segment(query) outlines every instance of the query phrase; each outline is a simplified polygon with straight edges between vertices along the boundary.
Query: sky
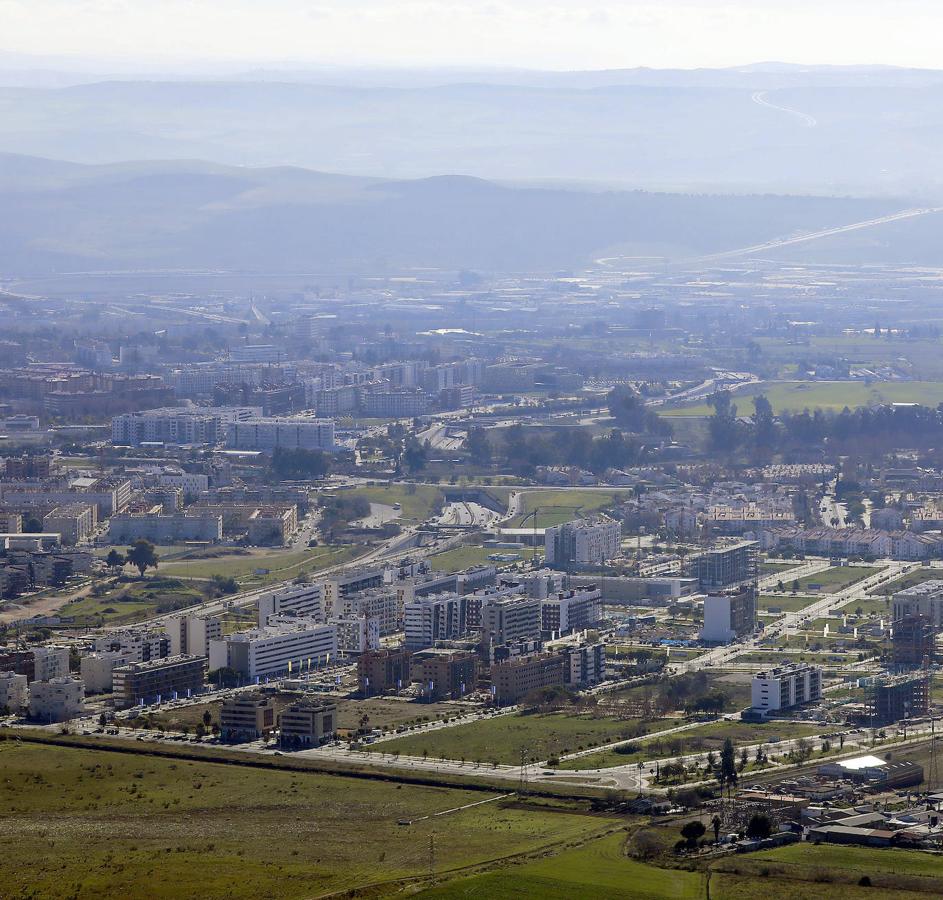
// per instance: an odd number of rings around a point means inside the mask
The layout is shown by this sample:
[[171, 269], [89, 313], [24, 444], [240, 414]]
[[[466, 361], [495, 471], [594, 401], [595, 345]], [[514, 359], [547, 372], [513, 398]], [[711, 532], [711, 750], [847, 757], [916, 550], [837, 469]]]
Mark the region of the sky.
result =
[[627, 0], [311, 0], [0, 0], [0, 53], [52, 58], [66, 56], [85, 62], [131, 65], [179, 63], [198, 64], [505, 67], [563, 69], [724, 67], [771, 60], [808, 64], [882, 64], [940, 69], [940, 36], [943, 31], [943, 3], [938, 0]]

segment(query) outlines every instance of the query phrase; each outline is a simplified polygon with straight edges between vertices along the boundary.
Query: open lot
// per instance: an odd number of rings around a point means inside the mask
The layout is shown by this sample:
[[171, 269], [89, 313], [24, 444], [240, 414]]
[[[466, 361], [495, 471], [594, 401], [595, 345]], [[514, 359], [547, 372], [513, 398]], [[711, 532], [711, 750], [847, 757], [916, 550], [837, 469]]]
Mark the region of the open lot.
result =
[[435, 866], [443, 870], [482, 862], [596, 834], [609, 823], [605, 818], [585, 815], [577, 805], [518, 808], [490, 803], [421, 822], [418, 818], [497, 796], [489, 793], [399, 784], [310, 773], [268, 770], [103, 751], [21, 743], [0, 741], [0, 893], [5, 898], [47, 897], [56, 898], [302, 898], [428, 874], [430, 834], [435, 833]]
[[[838, 566], [798, 579], [798, 590], [802, 592], [812, 590], [812, 585], [820, 585], [818, 593], [836, 593], [857, 582], [876, 574], [882, 570], [878, 567], [856, 566]], [[791, 590], [794, 582], [784, 579], [787, 590]]]
[[[342, 546], [322, 546], [297, 550], [238, 550], [232, 551], [222, 548], [209, 552], [216, 555], [171, 561], [160, 565], [160, 571], [175, 575], [180, 578], [208, 579], [217, 574], [227, 577], [233, 577], [243, 583], [262, 584], [290, 579], [348, 561], [366, 549], [343, 544]], [[262, 575], [261, 570], [269, 570]]]
[[[608, 749], [571, 760], [562, 762], [559, 768], [577, 770], [605, 768], [636, 763], [640, 761], [721, 749], [726, 739], [730, 738], [736, 746], [758, 744], [777, 739], [782, 740], [812, 735], [821, 729], [816, 726], [786, 722], [752, 723], [723, 721], [711, 723], [661, 738], [646, 738], [617, 749]], [[655, 725], [671, 727], [671, 722], [662, 722]]]
[[909, 587], [932, 580], [943, 580], [943, 568], [921, 567], [906, 573], [900, 577], [886, 582], [871, 589], [868, 593], [876, 595], [889, 595]]
[[405, 755], [434, 757], [504, 764], [519, 764], [523, 753], [526, 760], [539, 760], [603, 743], [606, 739], [618, 740], [636, 735], [641, 725], [639, 720], [621, 720], [571, 712], [564, 713], [508, 715], [385, 742], [376, 746], [385, 752], [398, 751]]
[[[624, 490], [577, 490], [550, 490], [526, 492], [521, 499], [521, 513], [506, 524], [506, 528], [529, 527], [545, 528], [591, 514], [609, 506], [628, 495]], [[536, 527], [533, 518], [525, 519], [535, 510], [539, 510], [536, 517]]]
[[807, 606], [817, 602], [821, 598], [796, 595], [785, 593], [772, 595], [761, 595], [758, 599], [758, 608], [759, 612], [767, 611], [774, 607], [784, 613], [800, 611]]
[[90, 595], [66, 604], [58, 611], [61, 617], [76, 626], [97, 626], [130, 623], [159, 614], [195, 604], [204, 597], [195, 586], [177, 579], [152, 574], [139, 581], [135, 580], [116, 584], [108, 593], [98, 597]]
[[[530, 561], [536, 553], [540, 555], [540, 548], [525, 547], [512, 549], [503, 548], [485, 547], [478, 545], [463, 545], [447, 551], [430, 556], [429, 561], [434, 569], [447, 572], [460, 571], [476, 565], [494, 565], [499, 568], [506, 568], [514, 565], [522, 561]], [[490, 556], [497, 554], [512, 554], [519, 553], [522, 560], [502, 562], [489, 559]]]

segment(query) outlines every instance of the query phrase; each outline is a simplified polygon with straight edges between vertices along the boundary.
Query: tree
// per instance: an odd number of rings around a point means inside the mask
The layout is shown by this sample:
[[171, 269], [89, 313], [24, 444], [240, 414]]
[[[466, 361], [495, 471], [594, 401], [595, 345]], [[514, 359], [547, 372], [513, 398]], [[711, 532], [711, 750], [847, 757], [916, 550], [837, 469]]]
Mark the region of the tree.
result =
[[479, 426], [475, 426], [469, 429], [467, 438], [465, 442], [465, 449], [468, 451], [471, 462], [476, 465], [484, 466], [490, 464], [492, 457], [491, 446], [484, 429]]
[[276, 448], [272, 456], [270, 467], [273, 474], [277, 480], [297, 480], [322, 478], [330, 472], [330, 458], [326, 453], [300, 448], [289, 449], [283, 448]]
[[737, 782], [737, 774], [735, 754], [735, 750], [731, 738], [726, 738], [721, 752], [720, 763], [717, 772], [717, 778], [720, 784], [721, 788], [734, 786]]
[[426, 445], [421, 443], [414, 438], [410, 438], [407, 443], [403, 453], [403, 461], [408, 471], [413, 474], [422, 470], [426, 466], [428, 459], [428, 450]]
[[770, 819], [767, 815], [760, 813], [756, 813], [751, 818], [747, 826], [746, 833], [748, 837], [754, 840], [761, 840], [769, 837], [772, 832], [772, 823]]
[[107, 724], [108, 719], [104, 712], [99, 715], [99, 726], [104, 729]]
[[696, 848], [698, 840], [705, 834], [706, 829], [703, 823], [699, 820], [694, 820], [684, 824], [681, 829], [681, 834], [684, 839], [688, 849], [692, 849]]
[[105, 561], [106, 566], [114, 572], [116, 572], [122, 568], [127, 562], [125, 555], [120, 552], [116, 548], [112, 548], [106, 556]]
[[714, 840], [716, 844], [719, 840], [719, 834], [722, 823], [718, 815], [715, 814], [711, 820], [711, 825], [714, 832]]
[[209, 710], [205, 710], [202, 716], [202, 722], [205, 727], [210, 727], [212, 723], [212, 715]]
[[126, 556], [127, 562], [137, 568], [142, 578], [149, 567], [157, 568], [159, 560], [153, 544], [146, 540], [137, 540], [129, 549]]

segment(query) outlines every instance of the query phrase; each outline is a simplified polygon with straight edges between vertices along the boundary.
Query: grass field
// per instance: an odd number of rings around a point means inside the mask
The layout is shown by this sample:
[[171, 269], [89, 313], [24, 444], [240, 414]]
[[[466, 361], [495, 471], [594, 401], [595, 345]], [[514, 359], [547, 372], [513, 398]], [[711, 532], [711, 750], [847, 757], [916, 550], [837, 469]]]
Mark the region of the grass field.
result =
[[499, 872], [453, 881], [422, 892], [416, 896], [426, 898], [477, 898], [481, 900], [516, 900], [521, 897], [544, 900], [601, 900], [605, 898], [636, 898], [640, 900], [695, 900], [704, 896], [704, 876], [700, 873], [653, 867], [627, 858], [622, 851], [626, 834], [621, 831], [596, 840], [585, 846]]
[[434, 569], [447, 572], [460, 571], [476, 565], [494, 565], [501, 569], [516, 564], [512, 562], [501, 562], [489, 560], [489, 556], [496, 554], [511, 553], [519, 553], [523, 561], [528, 561], [533, 558], [535, 552], [540, 556], [541, 550], [528, 547], [513, 550], [473, 545], [463, 545], [429, 557], [429, 562]]
[[66, 604], [59, 612], [59, 616], [77, 626], [93, 626], [131, 623], [163, 612], [192, 605], [204, 598], [198, 590], [178, 579], [153, 574], [143, 580], [117, 584], [109, 593], [100, 597], [88, 596]]
[[553, 490], [525, 492], [521, 499], [521, 513], [506, 524], [506, 527], [534, 527], [534, 518], [523, 521], [531, 513], [538, 509], [536, 528], [544, 528], [570, 521], [582, 515], [587, 515], [609, 506], [628, 495], [627, 492], [618, 490]]
[[[227, 577], [233, 577], [245, 584], [264, 584], [276, 581], [282, 581], [321, 570], [348, 561], [366, 549], [349, 545], [337, 546], [322, 546], [297, 550], [286, 550], [250, 551], [246, 553], [226, 553], [221, 549], [221, 555], [211, 558], [180, 560], [161, 564], [160, 571], [182, 578], [207, 579], [217, 574]], [[268, 574], [256, 575], [256, 570], [269, 569]]]
[[[862, 566], [842, 566], [829, 568], [814, 574], [798, 579], [798, 588], [800, 592], [809, 591], [812, 585], [821, 585], [818, 593], [836, 593], [853, 584], [880, 572], [881, 568]], [[791, 590], [794, 582], [784, 578], [786, 589]]]
[[436, 869], [470, 865], [599, 833], [611, 820], [584, 814], [576, 808], [513, 808], [491, 803], [420, 822], [420, 817], [456, 808], [495, 795], [455, 789], [403, 785], [303, 772], [271, 771], [209, 763], [5, 741], [0, 746], [0, 894], [5, 898], [196, 898], [301, 898], [428, 874], [430, 834], [435, 833]]
[[767, 610], [772, 607], [778, 608], [784, 612], [795, 612], [800, 610], [811, 604], [818, 602], [820, 598], [804, 596], [793, 596], [789, 594], [783, 594], [779, 595], [761, 595], [758, 599], [758, 610]]
[[476, 760], [486, 763], [519, 764], [523, 747], [528, 760], [538, 760], [602, 743], [605, 739], [618, 740], [636, 735], [641, 724], [638, 720], [622, 720], [569, 713], [506, 715], [465, 725], [445, 728], [425, 734], [385, 741], [376, 747], [386, 752], [397, 750], [405, 755], [420, 756], [426, 751], [429, 756], [438, 758]]
[[772, 738], [784, 740], [815, 734], [820, 729], [816, 726], [785, 722], [764, 723], [714, 722], [661, 738], [656, 737], [638, 740], [631, 745], [633, 752], [618, 753], [616, 749], [609, 749], [562, 762], [559, 769], [581, 770], [612, 767], [631, 764], [646, 760], [721, 749], [726, 738], [730, 738], [736, 746], [764, 743]]
[[759, 575], [762, 577], [777, 574], [781, 574], [789, 570], [797, 567], [799, 563], [791, 562], [762, 562], [759, 567]]
[[[863, 382], [781, 381], [753, 385], [741, 392], [735, 393], [734, 399], [740, 415], [751, 415], [754, 411], [753, 397], [764, 393], [777, 413], [819, 409], [838, 412], [846, 407], [852, 408], [898, 402], [912, 402], [934, 407], [943, 401], [943, 382], [883, 382], [867, 385]], [[700, 402], [690, 405], [660, 410], [661, 415], [672, 417], [685, 416], [710, 416], [714, 411], [705, 403]]]
[[397, 484], [360, 487], [353, 490], [338, 492], [345, 497], [362, 497], [370, 502], [392, 506], [398, 502], [401, 506], [398, 522], [417, 523], [425, 521], [440, 511], [444, 501], [444, 496], [439, 488], [434, 485]]

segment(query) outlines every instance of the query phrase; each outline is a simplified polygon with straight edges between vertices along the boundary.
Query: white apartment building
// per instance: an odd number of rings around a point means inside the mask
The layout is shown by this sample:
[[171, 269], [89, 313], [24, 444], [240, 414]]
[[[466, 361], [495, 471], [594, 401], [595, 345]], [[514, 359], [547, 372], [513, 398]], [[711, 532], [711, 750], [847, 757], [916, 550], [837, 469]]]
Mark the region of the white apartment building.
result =
[[228, 423], [244, 421], [261, 415], [261, 407], [169, 407], [119, 415], [112, 418], [112, 442], [117, 445], [137, 446], [143, 443], [160, 443], [178, 445], [214, 445], [222, 441], [225, 435], [225, 427]]
[[47, 681], [35, 681], [31, 683], [29, 693], [29, 717], [34, 720], [49, 723], [66, 721], [83, 715], [85, 711], [83, 682], [79, 679], [65, 676], [53, 678]]
[[169, 656], [190, 655], [208, 657], [210, 641], [222, 639], [222, 616], [177, 615], [165, 619], [165, 630], [169, 640]]
[[726, 643], [753, 631], [756, 623], [756, 600], [751, 590], [742, 590], [708, 595], [704, 602], [704, 624], [700, 636], [703, 641]]
[[822, 695], [822, 671], [821, 667], [804, 664], [790, 664], [755, 674], [751, 683], [751, 700], [753, 708], [768, 711], [781, 710], [820, 700]]
[[0, 711], [5, 710], [11, 714], [17, 714], [28, 706], [28, 680], [26, 675], [3, 670], [0, 674]]
[[480, 614], [483, 643], [496, 646], [517, 641], [540, 637], [541, 629], [541, 599], [522, 595], [516, 596], [489, 596], [481, 602]]
[[541, 630], [546, 633], [564, 634], [585, 629], [598, 622], [602, 616], [601, 590], [593, 586], [588, 588], [562, 591], [541, 600]]
[[565, 569], [572, 566], [587, 566], [600, 565], [616, 556], [620, 551], [621, 525], [617, 522], [602, 519], [591, 521], [573, 521], [545, 529], [545, 558], [548, 565], [558, 569]]
[[404, 617], [405, 645], [407, 649], [413, 650], [424, 649], [435, 646], [438, 641], [455, 640], [465, 635], [467, 628], [467, 598], [456, 595], [435, 595], [420, 598], [404, 604]]
[[323, 589], [321, 583], [313, 584], [308, 583], [289, 586], [261, 595], [258, 601], [258, 623], [260, 627], [266, 626], [270, 616], [292, 614], [323, 622]]
[[144, 662], [169, 656], [170, 640], [165, 632], [141, 627], [136, 629], [127, 629], [97, 638], [94, 644], [96, 651], [112, 651], [121, 653], [129, 663], [136, 662]]
[[158, 484], [163, 487], [173, 487], [181, 489], [187, 499], [198, 497], [209, 488], [209, 476], [201, 473], [183, 473], [163, 473], [158, 476]]
[[398, 597], [395, 591], [387, 589], [374, 589], [345, 596], [339, 606], [339, 616], [364, 616], [377, 620], [381, 635], [394, 634], [398, 629]]
[[892, 608], [893, 621], [897, 621], [911, 616], [920, 615], [926, 617], [934, 628], [938, 630], [943, 628], [943, 580], [930, 580], [899, 591], [893, 595]]
[[374, 617], [349, 615], [332, 618], [329, 624], [335, 627], [337, 634], [337, 648], [339, 652], [350, 654], [360, 654], [369, 650], [376, 650], [380, 648], [380, 622]]
[[35, 681], [47, 681], [64, 676], [68, 676], [70, 672], [70, 648], [61, 646], [41, 646], [34, 648], [33, 653], [35, 669], [34, 677]]
[[113, 691], [113, 672], [116, 667], [126, 665], [130, 660], [119, 651], [104, 651], [89, 654], [82, 657], [80, 663], [80, 676], [84, 684], [86, 694], [109, 693]]
[[297, 675], [327, 663], [337, 655], [337, 640], [335, 626], [322, 624], [310, 619], [274, 616], [270, 618], [267, 626], [233, 634], [210, 643], [209, 667], [211, 672], [229, 666], [250, 681], [289, 674]]
[[266, 417], [261, 416], [242, 421], [230, 423], [226, 426], [226, 446], [233, 449], [270, 451], [278, 448], [334, 451], [335, 444], [333, 419], [317, 419]]

